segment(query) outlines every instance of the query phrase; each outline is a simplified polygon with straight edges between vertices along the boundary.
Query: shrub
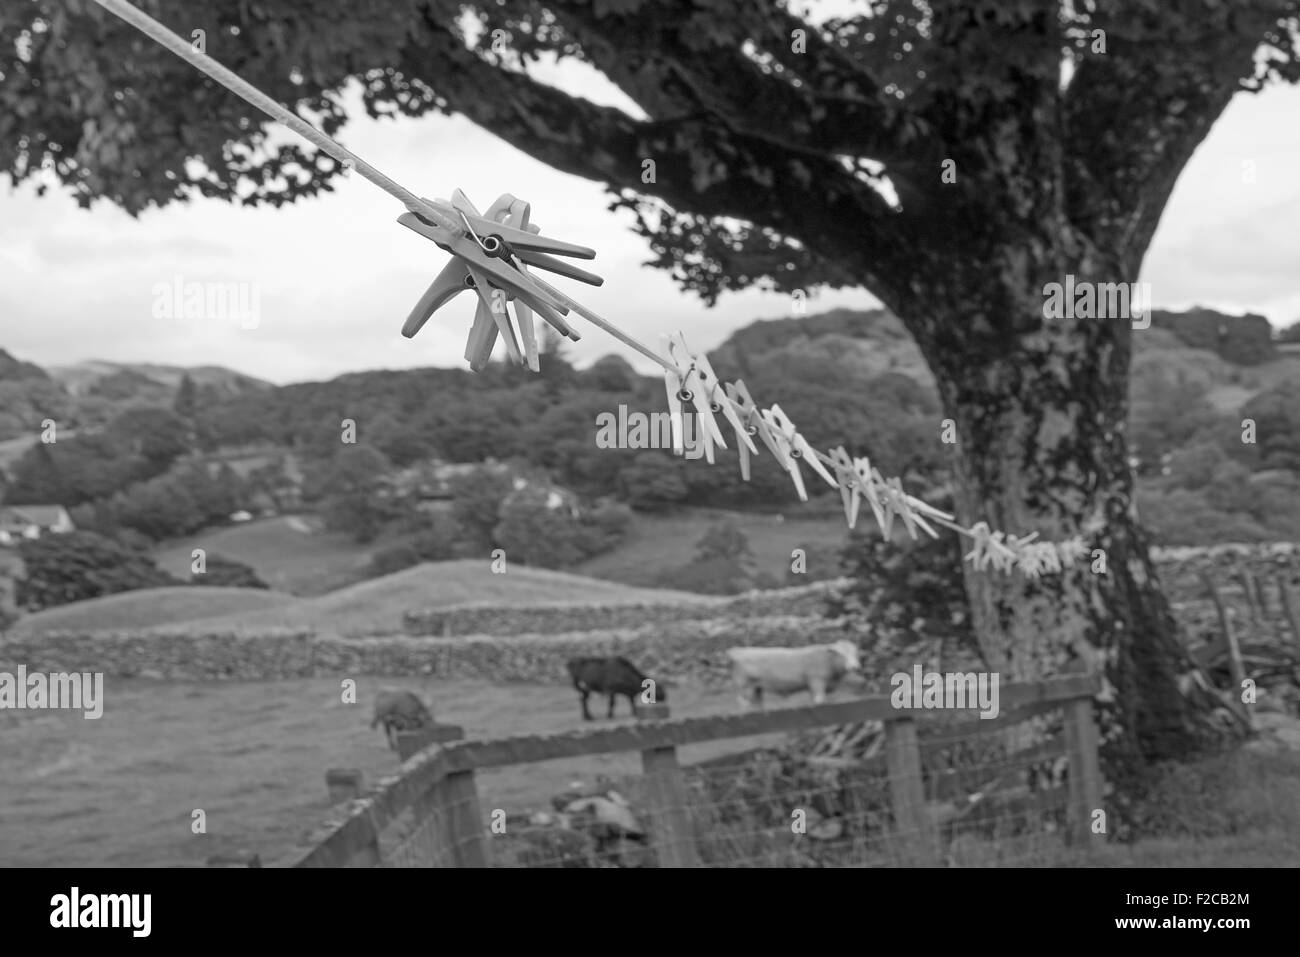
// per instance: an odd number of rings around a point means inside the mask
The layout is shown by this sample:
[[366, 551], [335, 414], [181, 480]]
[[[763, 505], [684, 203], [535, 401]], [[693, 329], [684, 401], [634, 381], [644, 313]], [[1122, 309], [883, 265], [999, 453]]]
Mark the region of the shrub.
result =
[[107, 594], [136, 589], [179, 584], [174, 578], [157, 568], [147, 553], [106, 537], [88, 532], [71, 532], [63, 534], [47, 534], [38, 539], [22, 541], [19, 551], [25, 570], [25, 576], [17, 581], [15, 599], [19, 607], [32, 611]]
[[269, 585], [262, 580], [251, 566], [213, 554], [208, 554], [205, 561], [205, 570], [203, 574], [191, 573], [191, 584], [205, 586], [237, 587], [269, 589]]

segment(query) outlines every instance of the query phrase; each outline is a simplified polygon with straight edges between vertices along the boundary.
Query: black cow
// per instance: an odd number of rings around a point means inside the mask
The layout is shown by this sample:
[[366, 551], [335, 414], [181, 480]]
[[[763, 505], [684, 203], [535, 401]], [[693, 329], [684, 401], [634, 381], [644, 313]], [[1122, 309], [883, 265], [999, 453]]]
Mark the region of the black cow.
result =
[[[650, 680], [624, 657], [609, 657], [584, 657], [572, 659], [566, 664], [575, 688], [580, 694], [582, 711], [585, 720], [592, 720], [587, 704], [588, 696], [592, 693], [609, 695], [608, 717], [613, 718], [616, 696], [621, 695], [626, 696], [635, 714], [636, 696], [643, 694], [645, 681]], [[662, 682], [654, 681], [654, 697], [656, 702], [666, 702], [667, 698], [665, 686]]]

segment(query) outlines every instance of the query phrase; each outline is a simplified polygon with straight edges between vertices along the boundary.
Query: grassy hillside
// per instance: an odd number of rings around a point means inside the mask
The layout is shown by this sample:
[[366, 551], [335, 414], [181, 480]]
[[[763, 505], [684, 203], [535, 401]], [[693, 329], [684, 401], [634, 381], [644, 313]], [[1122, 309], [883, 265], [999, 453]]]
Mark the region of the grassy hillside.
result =
[[293, 596], [261, 589], [224, 587], [190, 586], [144, 589], [126, 592], [65, 604], [24, 617], [12, 627], [15, 634], [33, 634], [52, 631], [109, 630], [141, 628], [231, 613], [255, 613], [294, 602]]
[[188, 581], [190, 573], [192, 549], [202, 547], [205, 551], [254, 567], [260, 578], [274, 589], [298, 595], [322, 594], [356, 578], [358, 571], [369, 562], [374, 547], [356, 544], [343, 534], [324, 531], [313, 517], [279, 516], [271, 518], [200, 532], [185, 540], [170, 543], [154, 552], [154, 558], [159, 568]]
[[[694, 557], [696, 543], [711, 524], [725, 520], [733, 521], [747, 537], [759, 570], [781, 580], [790, 568], [792, 549], [803, 548], [808, 554], [808, 569], [813, 572], [815, 563], [828, 564], [827, 554], [840, 550], [847, 536], [842, 513], [821, 517], [810, 516], [796, 498], [788, 511], [780, 514], [748, 513], [709, 509], [685, 509], [665, 515], [637, 515], [627, 541], [610, 551], [582, 563], [574, 570], [584, 575], [652, 588], [662, 574], [686, 564]], [[838, 571], [827, 568], [831, 578]]]
[[428, 563], [344, 588], [323, 596], [298, 600], [283, 605], [188, 622], [187, 627], [206, 630], [310, 627], [320, 631], [342, 634], [400, 630], [402, 614], [408, 610], [471, 602], [510, 604], [574, 603], [626, 603], [645, 601], [705, 602], [711, 600], [699, 595], [656, 589], [646, 589], [559, 572], [508, 565], [505, 574], [493, 574], [488, 560]]

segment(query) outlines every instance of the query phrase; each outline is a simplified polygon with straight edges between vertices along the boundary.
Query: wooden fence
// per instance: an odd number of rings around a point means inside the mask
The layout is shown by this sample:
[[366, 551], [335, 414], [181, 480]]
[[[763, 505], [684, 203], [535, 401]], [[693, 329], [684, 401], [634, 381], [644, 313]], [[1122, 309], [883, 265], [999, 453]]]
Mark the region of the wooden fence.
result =
[[[313, 848], [290, 859], [288, 867], [381, 866], [381, 834], [408, 811], [434, 853], [420, 862], [427, 866], [481, 867], [490, 865], [490, 839], [478, 798], [475, 774], [480, 769], [634, 750], [641, 753], [648, 826], [661, 867], [699, 867], [677, 747], [705, 742], [877, 721], [885, 724], [885, 762], [895, 832], [905, 840], [912, 863], [931, 864], [939, 862], [936, 824], [925, 803], [918, 725], [953, 712], [897, 710], [885, 694], [832, 703], [708, 717], [650, 720], [604, 729], [475, 741], [445, 740], [458, 736], [452, 732], [406, 759], [399, 773], [352, 802], [344, 819], [318, 834]], [[1092, 675], [1071, 675], [1040, 682], [1003, 685], [999, 690], [999, 718], [979, 718], [943, 727], [943, 740], [1004, 729], [1049, 711], [1064, 711], [1063, 752], [1068, 761], [1067, 818], [1071, 839], [1084, 844], [1098, 839], [1090, 826], [1094, 811], [1102, 806], [1102, 785], [1091, 699], [1100, 691], [1100, 679]], [[1040, 758], [1054, 752], [1041, 746], [1031, 749]]]

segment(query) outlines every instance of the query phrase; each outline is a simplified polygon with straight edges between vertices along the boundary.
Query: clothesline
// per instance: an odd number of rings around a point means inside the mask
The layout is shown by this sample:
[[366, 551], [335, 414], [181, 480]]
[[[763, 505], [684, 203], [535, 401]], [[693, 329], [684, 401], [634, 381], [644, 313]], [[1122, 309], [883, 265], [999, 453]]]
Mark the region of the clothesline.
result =
[[[560, 316], [571, 310], [663, 368], [666, 390], [673, 418], [675, 452], [684, 454], [680, 415], [686, 403], [695, 407], [708, 463], [714, 464], [714, 446], [727, 447], [713, 414], [722, 414], [734, 430], [744, 479], [749, 477], [749, 454], [758, 452], [751, 438], [757, 435], [791, 477], [801, 500], [808, 500], [799, 466], [801, 459], [841, 494], [849, 527], [855, 527], [860, 504], [866, 501], [887, 541], [898, 518], [914, 540], [918, 528], [937, 539], [932, 523], [971, 539], [974, 547], [964, 557], [981, 570], [990, 565], [1005, 573], [1017, 568], [1030, 577], [1060, 570], [1088, 552], [1079, 536], [1058, 543], [1036, 542], [1037, 532], [1020, 538], [991, 530], [985, 521], [962, 527], [953, 517], [904, 492], [898, 478], [884, 479], [867, 458], [851, 458], [842, 446], [826, 454], [811, 447], [777, 405], [760, 409], [742, 382], [721, 383], [704, 355], [690, 352], [681, 333], [666, 338], [667, 357], [528, 271], [532, 265], [598, 285], [602, 280], [557, 259], [552, 254], [592, 258], [594, 251], [537, 235], [540, 228], [528, 223], [529, 205], [505, 193], [483, 217], [458, 190], [450, 204], [419, 197], [125, 0], [94, 0], [187, 62], [403, 203], [418, 219], [398, 218], [454, 256], [408, 319], [402, 334], [412, 337], [433, 311], [465, 288], [474, 289], [480, 302], [466, 355], [476, 369], [489, 357], [498, 334], [504, 338], [511, 358], [538, 369], [533, 312], [573, 339], [579, 338]], [[513, 301], [525, 349], [519, 349], [503, 300]]]

